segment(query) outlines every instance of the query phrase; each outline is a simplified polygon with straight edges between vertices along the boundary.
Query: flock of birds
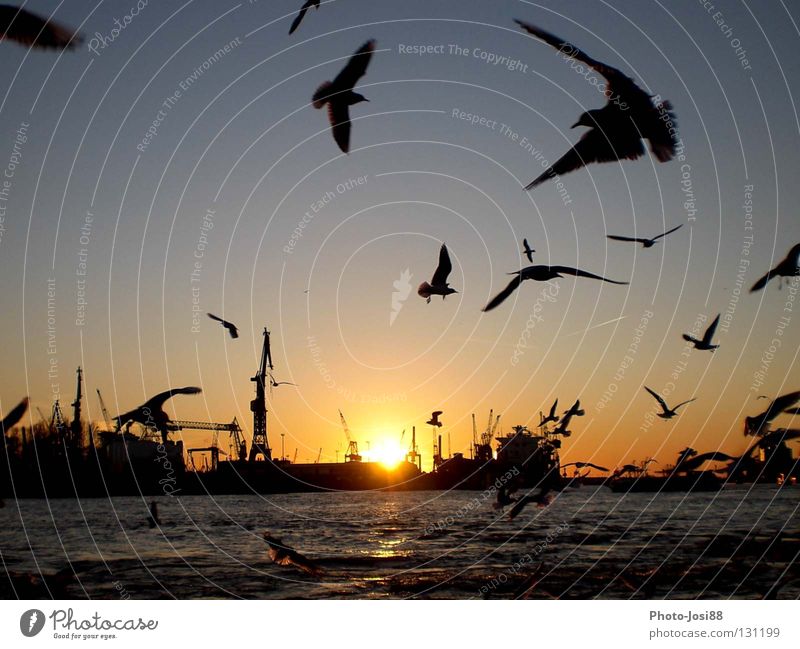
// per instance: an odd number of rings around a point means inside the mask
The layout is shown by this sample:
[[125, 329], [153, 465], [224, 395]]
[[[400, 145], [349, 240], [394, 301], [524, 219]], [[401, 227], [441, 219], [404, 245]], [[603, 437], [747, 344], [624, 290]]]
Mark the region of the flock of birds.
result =
[[[572, 126], [589, 128], [573, 147], [524, 188], [530, 191], [548, 180], [580, 169], [588, 164], [638, 159], [646, 153], [645, 140], [656, 160], [663, 163], [673, 159], [676, 151], [676, 119], [669, 101], [657, 101], [620, 70], [592, 58], [570, 43], [532, 24], [518, 20], [517, 24], [530, 35], [557, 49], [562, 56], [584, 63], [605, 78], [606, 105], [583, 112]], [[334, 141], [343, 153], [349, 153], [351, 136], [350, 107], [369, 100], [353, 89], [366, 72], [375, 50], [376, 41], [372, 39], [362, 45], [333, 80], [324, 82], [312, 96], [312, 105], [318, 109], [326, 108]], [[82, 40], [81, 36], [63, 26], [21, 8], [9, 5], [0, 5], [0, 40], [11, 40], [27, 46], [39, 48], [74, 49]], [[628, 284], [569, 266], [531, 265], [509, 274], [515, 276], [482, 310], [488, 312], [502, 305], [526, 280], [549, 281], [567, 276], [592, 279], [619, 285]], [[164, 402], [176, 394], [199, 394], [199, 387], [185, 387], [162, 392], [135, 409], [118, 416], [118, 421], [134, 421], [165, 430], [169, 419], [163, 408]], [[770, 435], [769, 424], [779, 413], [800, 411], [793, 407], [800, 399], [800, 391], [776, 398], [765, 412], [745, 420], [746, 435]], [[419, 285], [418, 295], [430, 302], [433, 295], [447, 296], [459, 292], [447, 282], [453, 267], [445, 244], [440, 248], [438, 265], [430, 281]], [[771, 269], [752, 286], [751, 292], [761, 290], [775, 277], [783, 279], [800, 275], [800, 244], [796, 244], [780, 263]], [[496, 507], [513, 506], [510, 513], [512, 519], [529, 503], [548, 504], [554, 485], [516, 499], [511, 496], [514, 488], [510, 486], [498, 491]], [[265, 533], [270, 555], [276, 563], [294, 565], [311, 574], [318, 574], [318, 569], [308, 559]], [[720, 318], [719, 314], [700, 339], [684, 333], [683, 338], [698, 350], [715, 351], [719, 346], [712, 342]], [[640, 243], [647, 249], [682, 226], [678, 225], [652, 238], [607, 235], [610, 240]], [[1, 421], [4, 434], [22, 418], [29, 405], [26, 397]], [[660, 404], [659, 418], [668, 419], [675, 417], [678, 409], [694, 400], [690, 399], [671, 408], [652, 388], [643, 387]], [[320, 9], [320, 0], [306, 0], [291, 24], [289, 34], [297, 30], [311, 8]], [[571, 417], [584, 415], [578, 400], [562, 417], [559, 430], [566, 431]], [[237, 325], [209, 313], [210, 318], [220, 323], [234, 340], [239, 336]], [[540, 425], [558, 422], [557, 400]], [[738, 459], [719, 452], [693, 457], [694, 462], [717, 458]], [[532, 265], [535, 251], [524, 238], [522, 251]], [[590, 462], [574, 462], [564, 465], [608, 471]], [[158, 523], [158, 512], [154, 505], [150, 518], [154, 524]], [[441, 427], [436, 411], [428, 424]], [[270, 376], [272, 387], [289, 382], [276, 382]]]

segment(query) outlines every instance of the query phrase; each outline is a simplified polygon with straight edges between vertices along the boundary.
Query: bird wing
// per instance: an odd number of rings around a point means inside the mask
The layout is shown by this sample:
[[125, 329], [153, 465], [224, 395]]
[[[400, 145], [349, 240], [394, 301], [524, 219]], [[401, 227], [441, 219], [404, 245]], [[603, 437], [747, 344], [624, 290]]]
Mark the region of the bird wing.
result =
[[348, 106], [342, 102], [332, 101], [328, 105], [329, 107], [328, 112], [333, 136], [340, 149], [345, 153], [349, 153], [349, 147], [351, 126]]
[[550, 418], [555, 417], [558, 403], [558, 399], [556, 399], [553, 404], [551, 408], [549, 416], [552, 417]]
[[557, 36], [533, 25], [520, 20], [514, 21], [529, 33], [555, 48], [563, 55], [568, 58], [573, 58], [588, 65], [608, 80], [605, 95], [612, 98], [616, 93], [622, 96], [642, 95], [649, 100], [649, 96], [636, 85], [634, 81], [619, 70], [594, 59], [578, 48]]
[[201, 393], [202, 389], [198, 387], [189, 386], [189, 387], [178, 388], [165, 391], [156, 395], [147, 401], [144, 405], [148, 406], [152, 409], [156, 408], [160, 410], [165, 402], [176, 395], [183, 394], [189, 395]]
[[524, 251], [529, 262], [532, 263], [532, 256], [533, 252], [536, 252], [531, 248], [530, 248], [529, 244], [526, 238], [523, 239]]
[[644, 385], [645, 390], [651, 394], [658, 402], [661, 406], [665, 412], [670, 410], [663, 398], [654, 391]]
[[226, 322], [221, 318], [213, 314], [209, 313], [207, 313], [207, 316], [213, 320], [217, 321], [221, 323], [222, 323]]
[[765, 412], [758, 416], [758, 418], [764, 418], [765, 423], [771, 421], [787, 409], [795, 405], [798, 400], [800, 400], [800, 391], [796, 391], [776, 398]]
[[439, 256], [439, 263], [432, 279], [431, 284], [435, 286], [444, 285], [447, 283], [447, 279], [452, 269], [452, 265], [446, 245], [442, 243]]
[[654, 241], [661, 238], [666, 236], [679, 229], [684, 225], [682, 224], [681, 224], [676, 227], [669, 230], [653, 238], [653, 242]]
[[696, 398], [693, 398], [686, 401], [680, 403], [673, 407], [672, 411], [677, 411], [677, 409], [687, 404], [696, 400]]
[[688, 342], [696, 343], [700, 341], [692, 336], [686, 333], [682, 334], [682, 338]]
[[613, 145], [608, 135], [598, 128], [593, 128], [582, 136], [579, 142], [544, 172], [525, 187], [526, 190], [530, 190], [549, 179], [577, 170], [590, 163], [612, 162], [622, 159], [636, 160], [646, 152], [642, 143], [638, 137], [618, 140]]
[[561, 266], [551, 266], [550, 269], [556, 272], [574, 276], [601, 280], [610, 283], [621, 285], [627, 285], [629, 282], [622, 282], [613, 280], [578, 269]]
[[80, 35], [53, 21], [41, 17], [26, 10], [14, 6], [0, 5], [0, 39], [9, 39], [24, 45], [42, 48], [73, 49], [83, 40]]
[[615, 235], [607, 235], [607, 238], [613, 240], [629, 242], [638, 242], [643, 243], [649, 240], [642, 238], [634, 237], [630, 237]]
[[313, 2], [313, 0], [307, 0], [303, 5], [300, 10], [298, 14], [292, 23], [290, 27], [289, 34], [292, 34], [298, 27], [302, 21]]
[[503, 290], [494, 297], [490, 301], [483, 309], [483, 312], [487, 312], [492, 310], [498, 306], [508, 298], [520, 285], [523, 280], [520, 275], [516, 275]]
[[367, 67], [375, 50], [376, 41], [372, 38], [359, 48], [349, 60], [346, 66], [337, 76], [333, 82], [337, 90], [348, 89], [352, 89], [358, 81], [366, 72]]
[[608, 468], [593, 464], [594, 463], [588, 463], [588, 462], [584, 465], [590, 467], [602, 472], [608, 472], [609, 470]]
[[225, 325], [227, 328], [230, 334], [231, 338], [235, 339], [239, 336], [237, 327], [231, 323], [226, 323]]
[[693, 470], [708, 461], [723, 462], [728, 462], [740, 459], [719, 451], [715, 451], [698, 455], [681, 463], [681, 469], [689, 470]]
[[772, 268], [752, 286], [750, 290], [751, 293], [763, 289], [772, 278], [774, 270]]
[[439, 410], [441, 411], [433, 411], [432, 414], [432, 419], [434, 419], [438, 418], [439, 415], [443, 414], [443, 411]]
[[783, 411], [786, 414], [796, 415], [800, 415], [800, 408], [789, 408]]
[[28, 396], [26, 397], [5, 416], [0, 424], [0, 434], [4, 434], [6, 433], [21, 420], [27, 410], [29, 402]]
[[718, 315], [708, 328], [706, 330], [703, 337], [703, 343], [710, 344], [712, 340], [719, 322], [721, 313]]

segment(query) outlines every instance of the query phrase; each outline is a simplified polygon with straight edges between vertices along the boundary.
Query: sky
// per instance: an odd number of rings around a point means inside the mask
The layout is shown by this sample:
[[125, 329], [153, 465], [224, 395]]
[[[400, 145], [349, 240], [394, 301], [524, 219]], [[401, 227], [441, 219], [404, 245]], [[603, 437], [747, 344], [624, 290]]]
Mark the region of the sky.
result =
[[[101, 421], [95, 390], [100, 388], [112, 416], [169, 387], [202, 386], [202, 396], [177, 396], [168, 406], [174, 418], [226, 422], [236, 417], [250, 437], [250, 403], [264, 326], [270, 329], [276, 380], [297, 383], [278, 387], [270, 394], [268, 431], [272, 447], [304, 461], [340, 459], [347, 445], [337, 411], [341, 409], [362, 449], [417, 434], [426, 469], [431, 457], [430, 411], [440, 410], [452, 451], [468, 453], [474, 412], [481, 430], [492, 408], [504, 433], [517, 424], [534, 426], [556, 397], [563, 411], [579, 397], [586, 411], [561, 449], [562, 462], [580, 460], [615, 466], [653, 456], [667, 463], [683, 449], [743, 451], [742, 419], [762, 411], [769, 398], [799, 388], [800, 317], [794, 290], [775, 281], [754, 295], [747, 289], [800, 240], [798, 165], [800, 126], [795, 98], [800, 78], [798, 10], [782, 2], [715, 2], [459, 0], [384, 2], [329, 0], [310, 12], [293, 36], [287, 34], [300, 0], [74, 3], [37, 0], [24, 6], [81, 31], [85, 41], [73, 52], [34, 51], [2, 41], [0, 163], [4, 168], [0, 241], [0, 305], [4, 314], [0, 403], [5, 412], [25, 394], [46, 412], [57, 395], [65, 406], [74, 399], [75, 367], [85, 369], [88, 417]], [[584, 128], [569, 129], [580, 113], [606, 101], [590, 79], [514, 24], [515, 17], [542, 26], [630, 76], [648, 91], [672, 101], [679, 126], [680, 156], [662, 165], [651, 158], [593, 166], [564, 176], [562, 193], [551, 181], [528, 193], [521, 188], [570, 148]], [[377, 50], [357, 90], [371, 100], [353, 107], [351, 153], [343, 156], [331, 137], [326, 114], [309, 103], [315, 88], [335, 76], [355, 50], [372, 37]], [[574, 266], [628, 283], [626, 287], [567, 277], [552, 284], [526, 282], [512, 298], [489, 314], [480, 309], [527, 261], [520, 250], [523, 236], [536, 248], [534, 263]], [[426, 304], [415, 288], [433, 275], [442, 241], [450, 250], [456, 294]], [[717, 352], [688, 351], [680, 334], [703, 329], [721, 312]], [[642, 386], [664, 393], [670, 404], [696, 397], [670, 422], [652, 418], [654, 403]], [[606, 234], [653, 236], [678, 225], [684, 226], [651, 249], [608, 240]], [[204, 313], [213, 312], [239, 325], [241, 337], [233, 341]], [[185, 433], [187, 447], [208, 445], [207, 433]]]

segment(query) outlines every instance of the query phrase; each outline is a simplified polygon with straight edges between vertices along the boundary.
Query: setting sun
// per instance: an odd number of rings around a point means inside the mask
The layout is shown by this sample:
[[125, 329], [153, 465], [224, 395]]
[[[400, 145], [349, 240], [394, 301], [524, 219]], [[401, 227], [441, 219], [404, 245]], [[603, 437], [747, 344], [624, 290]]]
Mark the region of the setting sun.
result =
[[378, 462], [391, 469], [398, 465], [404, 459], [406, 454], [400, 443], [393, 439], [387, 438], [379, 441], [371, 446], [364, 454], [366, 460]]

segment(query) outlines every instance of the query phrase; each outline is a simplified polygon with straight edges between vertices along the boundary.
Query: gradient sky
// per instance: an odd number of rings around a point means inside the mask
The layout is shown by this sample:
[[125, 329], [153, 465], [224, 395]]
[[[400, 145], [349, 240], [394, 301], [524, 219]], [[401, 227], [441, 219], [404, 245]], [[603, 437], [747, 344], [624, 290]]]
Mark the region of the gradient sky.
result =
[[[90, 417], [101, 419], [94, 389], [100, 388], [113, 415], [170, 386], [201, 385], [203, 396], [174, 398], [172, 414], [181, 419], [239, 420], [251, 436], [249, 405], [264, 325], [271, 329], [276, 378], [299, 384], [275, 389], [270, 405], [269, 440], [278, 453], [285, 432], [287, 453], [303, 461], [347, 447], [336, 412], [341, 407], [362, 449], [416, 425], [425, 467], [431, 462], [429, 412], [439, 408], [454, 451], [468, 451], [473, 411], [482, 429], [491, 407], [502, 416], [500, 429], [534, 424], [556, 396], [564, 410], [579, 396], [587, 412], [562, 448], [562, 461], [590, 460], [610, 467], [652, 455], [667, 463], [685, 446], [736, 453], [745, 447], [741, 420], [765, 407], [756, 397], [799, 389], [800, 312], [784, 311], [788, 288], [748, 294], [746, 289], [800, 240], [798, 164], [800, 129], [794, 94], [800, 80], [798, 10], [777, 2], [718, 1], [710, 12], [701, 2], [463, 0], [384, 2], [328, 0], [291, 37], [286, 34], [301, 0], [246, 2], [149, 2], [105, 48], [90, 51], [91, 38], [106, 38], [137, 2], [27, 2], [26, 7], [80, 29], [86, 39], [76, 52], [31, 51], [3, 41], [0, 165], [14, 164], [0, 244], [0, 301], [4, 315], [0, 396], [4, 411], [26, 393], [45, 411], [59, 388], [65, 405], [73, 399], [75, 366], [85, 367]], [[564, 176], [568, 205], [550, 182], [527, 194], [522, 189], [543, 167], [519, 142], [524, 137], [554, 162], [584, 131], [568, 129], [583, 110], [603, 106], [604, 97], [550, 48], [520, 32], [514, 17], [538, 24], [631, 76], [643, 87], [673, 101], [686, 160], [598, 165]], [[339, 155], [324, 114], [310, 106], [310, 96], [369, 37], [378, 47], [360, 88], [371, 101], [355, 107], [351, 155]], [[537, 251], [534, 262], [575, 266], [631, 283], [626, 287], [565, 278], [547, 296], [548, 285], [526, 282], [513, 298], [488, 315], [479, 310], [523, 264], [519, 242], [526, 236]], [[456, 295], [426, 304], [415, 287], [432, 275], [442, 240], [450, 247]], [[730, 326], [718, 331], [719, 351], [685, 354], [681, 333], [731, 308]], [[670, 403], [698, 397], [671, 422], [645, 420], [654, 404], [641, 385], [670, 394]], [[652, 236], [680, 223], [684, 227], [651, 250], [606, 240], [605, 233]], [[193, 296], [201, 312], [215, 312], [240, 325], [237, 342], [203, 315], [193, 332]], [[393, 286], [407, 268], [413, 288], [390, 326]], [[48, 353], [48, 281], [55, 278], [55, 354]], [[309, 221], [289, 254], [285, 250], [306, 211], [328, 194], [333, 196]], [[754, 236], [739, 302], [734, 302], [743, 242]], [[85, 248], [85, 321], [78, 326], [78, 274]], [[444, 45], [445, 53], [416, 56], [400, 52], [400, 45]], [[760, 385], [753, 378], [776, 337], [781, 342]], [[493, 129], [453, 117], [455, 108], [498, 122]], [[516, 69], [489, 64], [480, 51], [520, 61]], [[745, 189], [752, 184], [752, 231], [746, 230]], [[196, 283], [191, 281], [201, 236], [207, 237]], [[187, 446], [207, 445], [207, 434], [186, 433]], [[93, 217], [88, 241], [80, 238], [89, 212]], [[202, 230], [206, 211], [214, 210], [212, 230]], [[159, 122], [149, 143], [138, 149], [154, 121]], [[202, 68], [226, 43], [230, 52]], [[469, 50], [467, 56], [451, 54], [450, 44]], [[636, 331], [651, 312], [639, 342]], [[749, 71], [735, 53], [744, 49]], [[194, 84], [180, 89], [199, 67]], [[499, 125], [518, 133], [516, 142]]]

